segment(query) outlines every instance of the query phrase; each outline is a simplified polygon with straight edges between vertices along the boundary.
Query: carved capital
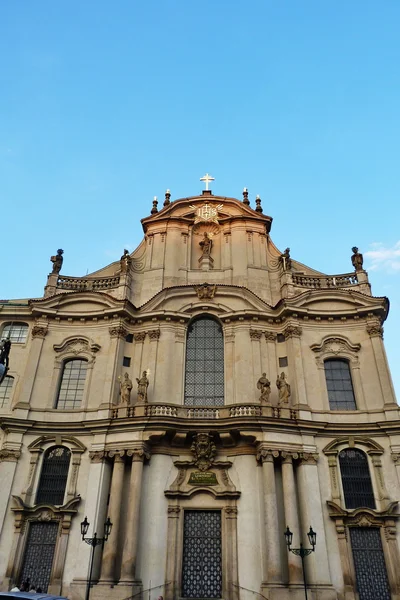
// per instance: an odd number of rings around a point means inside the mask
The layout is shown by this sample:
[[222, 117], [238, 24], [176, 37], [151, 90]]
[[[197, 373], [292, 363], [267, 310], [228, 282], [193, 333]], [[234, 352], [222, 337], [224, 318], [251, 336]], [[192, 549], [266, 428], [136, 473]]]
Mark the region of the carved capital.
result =
[[168, 511], [168, 516], [172, 518], [176, 518], [179, 516], [181, 509], [179, 506], [168, 506], [167, 513]]
[[400, 453], [392, 453], [391, 455], [392, 459], [396, 465], [399, 464], [400, 466]]
[[264, 333], [266, 341], [275, 342], [277, 337], [276, 333], [271, 331], [265, 331]]
[[13, 449], [4, 449], [0, 450], [0, 462], [17, 462], [21, 455], [21, 452], [17, 450]]
[[43, 326], [37, 325], [35, 325], [32, 329], [31, 334], [33, 338], [40, 338], [44, 339], [47, 334], [48, 330], [48, 328]]
[[114, 325], [109, 328], [110, 337], [113, 338], [118, 338], [125, 339], [128, 333], [127, 329], [121, 325]]
[[318, 461], [318, 453], [307, 453], [303, 452], [299, 454], [300, 462], [299, 460], [300, 465], [306, 465], [304, 464], [312, 465], [316, 465]]
[[127, 456], [132, 458], [132, 462], [144, 462], [144, 460], [149, 460], [151, 456], [149, 452], [148, 452], [146, 448], [140, 447], [142, 448], [132, 448], [127, 450], [126, 453]]
[[106, 456], [106, 452], [104, 451], [90, 451], [89, 453], [89, 457], [92, 463], [101, 463], [104, 459]]
[[148, 330], [148, 335], [151, 341], [156, 340], [158, 340], [160, 336], [160, 329], [155, 329], [151, 330]]
[[383, 328], [380, 324], [370, 324], [372, 325], [367, 325], [366, 330], [370, 337], [378, 337], [383, 338], [384, 329]]
[[146, 336], [146, 332], [142, 331], [144, 332], [137, 332], [133, 334], [135, 342], [142, 342], [144, 341]]
[[294, 337], [300, 337], [302, 333], [302, 330], [300, 326], [292, 325], [289, 324], [285, 329], [284, 332], [285, 339], [286, 339]]
[[251, 340], [253, 340], [257, 341], [261, 340], [262, 335], [262, 331], [261, 331], [254, 329], [250, 329], [250, 336]]
[[267, 448], [260, 448], [257, 453], [256, 458], [257, 461], [262, 463], [267, 462], [274, 462], [274, 459], [279, 457], [279, 452], [278, 450], [274, 450]]
[[235, 519], [237, 518], [238, 510], [236, 507], [227, 506], [226, 508], [225, 506], [225, 513], [227, 517], [228, 518]]

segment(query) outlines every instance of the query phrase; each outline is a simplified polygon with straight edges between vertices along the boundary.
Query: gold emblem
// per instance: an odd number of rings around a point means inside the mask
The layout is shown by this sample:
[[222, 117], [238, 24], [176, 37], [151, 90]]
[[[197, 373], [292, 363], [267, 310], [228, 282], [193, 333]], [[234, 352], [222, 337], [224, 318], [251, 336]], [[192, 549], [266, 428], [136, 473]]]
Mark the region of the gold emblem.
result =
[[223, 207], [223, 203], [216, 206], [206, 203], [202, 206], [197, 209], [194, 205], [190, 205], [190, 208], [194, 209], [195, 213], [195, 224], [199, 222], [213, 222], [218, 224], [218, 213]]

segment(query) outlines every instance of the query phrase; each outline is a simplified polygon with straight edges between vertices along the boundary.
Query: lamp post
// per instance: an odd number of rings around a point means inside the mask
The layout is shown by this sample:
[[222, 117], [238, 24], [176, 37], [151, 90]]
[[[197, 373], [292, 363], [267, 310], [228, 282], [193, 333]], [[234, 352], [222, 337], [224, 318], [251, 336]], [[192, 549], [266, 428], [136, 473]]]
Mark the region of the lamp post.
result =
[[289, 551], [296, 555], [301, 557], [302, 563], [303, 580], [304, 584], [305, 595], [305, 599], [308, 600], [307, 591], [306, 573], [305, 571], [304, 558], [310, 554], [315, 551], [316, 539], [316, 534], [313, 530], [311, 526], [309, 531], [307, 535], [311, 548], [304, 548], [302, 543], [300, 543], [300, 548], [291, 548], [293, 536], [293, 534], [287, 525], [286, 531], [284, 533], [286, 539], [286, 543]]
[[86, 594], [85, 600], [89, 600], [93, 566], [95, 547], [101, 544], [104, 548], [104, 544], [108, 539], [112, 528], [112, 524], [109, 516], [104, 524], [104, 538], [97, 537], [97, 533], [95, 532], [93, 537], [91, 538], [86, 537], [90, 523], [88, 521], [86, 516], [84, 520], [81, 523], [81, 530], [82, 540], [91, 546], [91, 553], [90, 562], [89, 577], [87, 585]]

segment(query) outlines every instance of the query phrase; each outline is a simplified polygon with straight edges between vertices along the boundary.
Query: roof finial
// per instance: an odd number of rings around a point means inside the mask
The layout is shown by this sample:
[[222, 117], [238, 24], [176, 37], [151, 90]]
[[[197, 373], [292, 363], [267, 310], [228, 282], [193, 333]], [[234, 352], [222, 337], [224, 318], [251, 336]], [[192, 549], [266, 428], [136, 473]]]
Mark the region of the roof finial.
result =
[[258, 212], [262, 213], [263, 211], [261, 204], [261, 199], [259, 195], [257, 195], [256, 198], [256, 206], [255, 210]]
[[168, 206], [170, 204], [170, 200], [171, 194], [169, 189], [167, 189], [165, 193], [165, 198], [163, 206]]
[[153, 206], [151, 210], [151, 214], [155, 214], [159, 212], [158, 211], [157, 204], [158, 206], [157, 196], [154, 196], [153, 202]]
[[209, 182], [216, 180], [206, 172], [206, 175], [201, 178], [200, 177], [200, 181], [205, 181], [206, 185], [206, 191], [209, 191], [209, 187], [208, 186]]
[[243, 192], [243, 203], [246, 205], [250, 205], [250, 202], [248, 198], [248, 188], [244, 187]]

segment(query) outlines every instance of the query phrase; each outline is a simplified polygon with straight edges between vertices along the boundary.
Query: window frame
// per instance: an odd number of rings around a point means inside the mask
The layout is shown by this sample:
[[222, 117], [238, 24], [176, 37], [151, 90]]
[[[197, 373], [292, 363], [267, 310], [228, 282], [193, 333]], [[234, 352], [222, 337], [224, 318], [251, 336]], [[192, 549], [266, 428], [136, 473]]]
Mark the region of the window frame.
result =
[[[0, 398], [0, 411], [3, 411], [8, 409], [11, 405], [12, 399], [13, 397], [16, 384], [16, 377], [8, 372], [4, 379], [2, 383], [3, 387], [5, 381], [8, 379], [12, 379], [13, 381], [12, 385], [6, 388], [10, 390], [8, 398], [1, 398], [1, 395]], [[1, 388], [0, 386], [0, 391], [2, 388], [2, 387]]]
[[[63, 361], [62, 366], [60, 373], [56, 396], [55, 398], [54, 409], [58, 411], [78, 411], [82, 410], [84, 400], [88, 376], [88, 361], [86, 357], [76, 356], [67, 358]], [[83, 388], [79, 406], [75, 406], [71, 408], [63, 407], [59, 407], [61, 387], [62, 387], [65, 372], [68, 364], [75, 361], [80, 361], [85, 363], [85, 375]], [[63, 402], [67, 402], [66, 398]]]
[[[351, 411], [358, 410], [354, 387], [352, 376], [350, 363], [348, 359], [337, 356], [338, 357], [333, 357], [325, 358], [323, 362], [324, 366], [326, 388], [328, 396], [329, 408], [332, 412], [343, 411]], [[333, 408], [331, 404], [336, 403], [341, 404], [335, 400], [331, 400], [329, 396], [330, 392], [334, 392], [338, 390], [330, 390], [328, 385], [327, 370], [326, 365], [334, 363], [338, 364], [340, 363], [346, 365], [350, 380], [351, 388], [353, 399], [354, 407], [350, 408], [346, 408], [340, 407]], [[343, 404], [347, 404], [347, 400], [340, 403]], [[351, 390], [342, 390], [344, 393]], [[340, 381], [345, 381], [345, 379], [341, 378]], [[335, 370], [332, 368], [331, 372]]]
[[[368, 455], [365, 451], [357, 447], [351, 447], [347, 446], [338, 451], [337, 459], [338, 461], [338, 467], [340, 475], [340, 481], [343, 503], [347, 510], [356, 510], [360, 508], [367, 508], [371, 510], [376, 510], [378, 505], [379, 500], [376, 494], [374, 487], [374, 479], [372, 475], [374, 471], [371, 467]], [[371, 487], [372, 499], [375, 506], [368, 506], [364, 505], [364, 504], [352, 507], [348, 506], [350, 498], [346, 498], [345, 488], [343, 480], [343, 476], [342, 467], [340, 459], [340, 454], [347, 451], [353, 451], [364, 455], [365, 459], [365, 463], [368, 470], [369, 482]]]
[[24, 326], [24, 330], [26, 331], [26, 335], [22, 340], [20, 339], [14, 340], [11, 335], [10, 337], [12, 344], [19, 344], [23, 345], [27, 343], [29, 334], [29, 328], [30, 330], [29, 324], [24, 321], [7, 321], [2, 324], [0, 338], [1, 339], [8, 337], [9, 333], [5, 333], [5, 329], [10, 326], [11, 332], [13, 327], [20, 326]]
[[[68, 446], [61, 444], [56, 444], [50, 446], [44, 451], [41, 463], [40, 471], [38, 476], [38, 480], [36, 488], [35, 499], [35, 504], [51, 504], [55, 506], [61, 506], [65, 504], [71, 468], [72, 460], [73, 456], [71, 450]], [[63, 499], [61, 503], [53, 503], [47, 500], [39, 501], [39, 496], [41, 485], [42, 478], [44, 473], [44, 469], [46, 465], [46, 459], [52, 451], [57, 449], [62, 448], [68, 451], [69, 455], [69, 459], [68, 464], [64, 478], [65, 479], [64, 484]]]

